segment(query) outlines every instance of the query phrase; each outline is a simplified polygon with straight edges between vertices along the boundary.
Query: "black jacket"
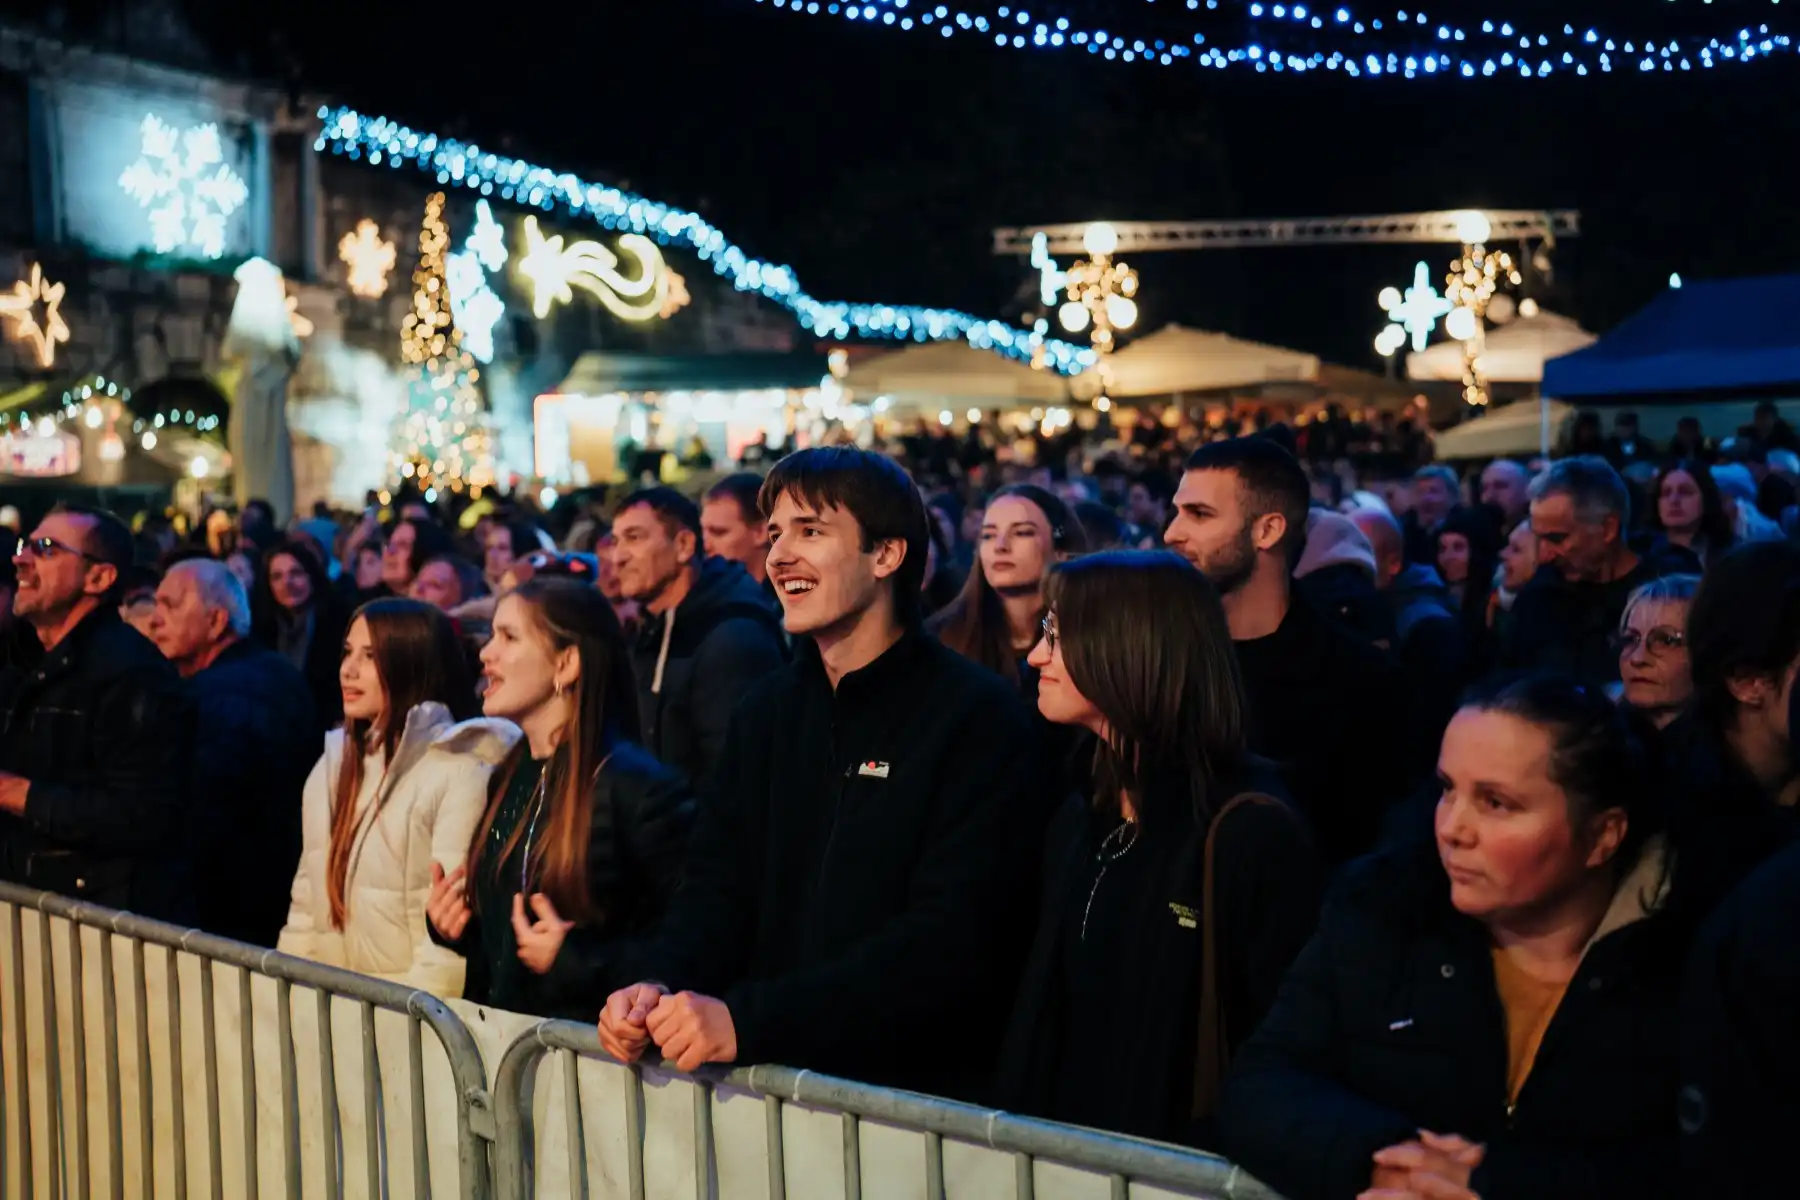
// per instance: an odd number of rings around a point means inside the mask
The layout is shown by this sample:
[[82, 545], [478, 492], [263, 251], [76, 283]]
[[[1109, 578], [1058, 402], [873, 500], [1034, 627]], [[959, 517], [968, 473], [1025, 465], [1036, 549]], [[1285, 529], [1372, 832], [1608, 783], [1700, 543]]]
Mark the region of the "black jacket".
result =
[[1033, 870], [1049, 807], [1035, 781], [1041, 766], [1034, 727], [1012, 686], [921, 633], [909, 633], [871, 664], [842, 678], [833, 692], [813, 642], [803, 641], [795, 662], [763, 682], [738, 710], [714, 792], [702, 798], [685, 881], [658, 936], [641, 946], [613, 985], [648, 979], [722, 998], [730, 1008], [741, 1064], [773, 1062], [941, 1094], [968, 1095], [987, 1080], [1028, 940]]
[[1328, 903], [1319, 931], [1294, 964], [1269, 1015], [1233, 1063], [1221, 1121], [1221, 1151], [1291, 1200], [1347, 1200], [1370, 1186], [1375, 1151], [1416, 1137], [1420, 1129], [1462, 1136], [1487, 1148], [1470, 1188], [1484, 1200], [1640, 1200], [1673, 1194], [1676, 1159], [1677, 1005], [1687, 926], [1656, 913], [1643, 917], [1642, 898], [1660, 895], [1663, 856], [1651, 848], [1628, 877], [1543, 1037], [1532, 1071], [1509, 1112], [1507, 1034], [1485, 927], [1453, 910], [1435, 851], [1378, 856], [1358, 863]]
[[1630, 593], [1643, 584], [1668, 574], [1699, 573], [1698, 562], [1691, 554], [1676, 547], [1640, 554], [1640, 561], [1631, 572], [1607, 584], [1570, 584], [1553, 565], [1542, 568], [1518, 595], [1500, 655], [1500, 664], [1504, 669], [1544, 671], [1567, 675], [1587, 685], [1602, 686], [1619, 681], [1619, 657], [1611, 643]]
[[[570, 930], [549, 973], [539, 977], [517, 962], [510, 917], [521, 864], [517, 852], [497, 868], [502, 874], [503, 911], [474, 917], [454, 944], [428, 925], [432, 939], [466, 957], [465, 999], [534, 1015], [592, 1021], [605, 1001], [621, 940], [646, 933], [664, 913], [680, 882], [695, 810], [691, 794], [681, 777], [633, 742], [614, 742], [593, 788], [587, 861], [588, 892], [597, 917]], [[503, 951], [512, 961], [491, 963], [483, 953], [482, 920], [496, 920], [504, 926]], [[491, 788], [506, 787], [502, 772], [495, 772]]]
[[307, 777], [322, 751], [323, 733], [305, 678], [284, 657], [242, 640], [227, 648], [210, 666], [187, 681], [196, 714], [193, 787], [187, 813], [197, 924], [208, 932], [272, 948], [287, 916], [291, 889], [300, 854], [302, 794]]
[[[1053, 821], [1045, 843], [1044, 879], [1036, 934], [1003, 1046], [995, 1103], [1013, 1111], [1170, 1142], [1206, 1145], [1211, 1131], [1193, 1117], [1204, 928], [1206, 828], [1192, 819], [1183, 796], [1171, 807], [1164, 830], [1146, 822], [1128, 854], [1144, 859], [1142, 873], [1096, 875], [1102, 839], [1110, 825], [1084, 796], [1071, 796]], [[1238, 1047], [1261, 1022], [1287, 969], [1316, 926], [1323, 875], [1311, 837], [1297, 812], [1264, 803], [1246, 803], [1225, 816], [1216, 836], [1212, 888], [1221, 1006], [1228, 1046]], [[1273, 771], [1251, 767], [1215, 788], [1215, 812], [1241, 792], [1283, 796]], [[1069, 1023], [1103, 993], [1130, 997], [1131, 1017], [1101, 1030]], [[1106, 972], [1106, 979], [1069, 980], [1084, 922], [1109, 901], [1113, 907], [1088, 931], [1113, 941], [1079, 957]]]
[[1409, 724], [1399, 668], [1391, 656], [1316, 612], [1297, 592], [1278, 630], [1267, 637], [1235, 643], [1244, 680], [1251, 724], [1250, 749], [1281, 767], [1292, 796], [1312, 826], [1325, 862], [1334, 866], [1367, 851], [1373, 844], [1387, 807], [1403, 795], [1414, 765], [1408, 755]]
[[183, 921], [192, 917], [182, 812], [190, 771], [193, 725], [191, 707], [176, 673], [153, 644], [120, 619], [115, 608], [106, 605], [83, 620], [29, 673], [9, 669], [0, 680], [0, 769], [26, 778], [31, 784], [23, 817], [0, 816], [0, 878], [161, 919]]
[[[349, 611], [337, 594], [328, 593], [320, 596], [311, 607], [304, 633], [304, 651], [300, 662], [294, 664], [303, 674], [314, 704], [317, 722], [324, 729], [334, 728], [343, 721], [342, 694], [339, 672], [343, 656], [343, 643], [350, 617]], [[254, 635], [259, 644], [284, 656], [282, 616], [268, 612], [258, 622]]]
[[1690, 1196], [1712, 1200], [1755, 1200], [1792, 1191], [1794, 1135], [1800, 1128], [1800, 921], [1800, 846], [1792, 846], [1761, 866], [1719, 910], [1703, 932], [1691, 961], [1682, 1013], [1682, 1089], [1680, 1109], [1683, 1159]]
[[753, 685], [784, 662], [785, 648], [779, 616], [764, 590], [738, 563], [715, 557], [704, 560], [689, 595], [670, 613], [659, 618], [646, 614], [632, 651], [645, 746], [656, 758], [679, 771], [700, 793], [708, 789], [725, 743], [733, 709]]

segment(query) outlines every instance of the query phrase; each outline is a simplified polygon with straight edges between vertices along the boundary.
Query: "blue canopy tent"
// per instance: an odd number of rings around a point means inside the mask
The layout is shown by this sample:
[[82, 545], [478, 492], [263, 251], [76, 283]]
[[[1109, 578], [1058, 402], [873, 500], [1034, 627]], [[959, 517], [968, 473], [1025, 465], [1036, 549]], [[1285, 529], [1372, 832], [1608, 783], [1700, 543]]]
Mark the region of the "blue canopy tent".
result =
[[1692, 283], [1667, 290], [1645, 308], [1585, 349], [1546, 362], [1541, 395], [1565, 400], [1617, 396], [1652, 402], [1660, 397], [1691, 402], [1694, 393], [1763, 393], [1789, 384], [1800, 388], [1800, 274]]

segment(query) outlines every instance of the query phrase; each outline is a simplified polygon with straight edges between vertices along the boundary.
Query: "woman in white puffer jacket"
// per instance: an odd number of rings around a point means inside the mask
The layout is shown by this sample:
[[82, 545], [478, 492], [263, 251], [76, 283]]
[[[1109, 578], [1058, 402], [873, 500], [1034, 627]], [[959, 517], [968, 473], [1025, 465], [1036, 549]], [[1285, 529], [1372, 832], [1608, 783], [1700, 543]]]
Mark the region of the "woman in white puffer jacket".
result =
[[456, 719], [476, 709], [473, 687], [453, 627], [442, 612], [416, 601], [385, 598], [363, 606], [350, 623], [340, 670], [346, 725], [327, 735], [324, 754], [306, 783], [303, 805], [303, 852], [292, 890], [290, 913], [277, 945], [281, 951], [455, 998], [463, 991], [464, 960], [428, 938], [425, 912], [434, 862], [450, 870], [461, 864], [486, 803], [488, 777], [520, 735], [508, 721]]

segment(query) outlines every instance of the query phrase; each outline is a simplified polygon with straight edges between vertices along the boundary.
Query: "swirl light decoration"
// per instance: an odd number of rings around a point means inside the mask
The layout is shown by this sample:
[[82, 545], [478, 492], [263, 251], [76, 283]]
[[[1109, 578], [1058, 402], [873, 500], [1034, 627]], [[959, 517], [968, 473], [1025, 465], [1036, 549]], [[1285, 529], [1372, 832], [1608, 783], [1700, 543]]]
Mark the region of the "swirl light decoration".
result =
[[533, 289], [533, 311], [540, 320], [548, 316], [553, 304], [572, 302], [574, 288], [585, 290], [616, 316], [631, 323], [658, 319], [669, 296], [668, 266], [654, 243], [640, 234], [624, 234], [618, 247], [637, 261], [636, 277], [621, 274], [619, 257], [599, 242], [581, 239], [565, 247], [562, 235], [544, 236], [534, 215], [525, 217], [522, 228], [526, 249], [517, 262], [520, 274]]

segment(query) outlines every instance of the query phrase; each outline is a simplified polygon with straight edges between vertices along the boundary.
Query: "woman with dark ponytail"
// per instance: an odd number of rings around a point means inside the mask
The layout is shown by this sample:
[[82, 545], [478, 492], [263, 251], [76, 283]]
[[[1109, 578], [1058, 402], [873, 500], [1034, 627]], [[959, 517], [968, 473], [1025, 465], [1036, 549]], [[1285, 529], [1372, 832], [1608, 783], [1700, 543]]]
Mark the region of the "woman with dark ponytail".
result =
[[678, 884], [694, 805], [679, 776], [639, 746], [638, 708], [627, 648], [614, 610], [595, 587], [569, 579], [533, 579], [503, 597], [495, 610], [492, 638], [482, 652], [485, 713], [515, 722], [526, 735], [496, 772], [464, 866], [436, 876], [429, 907], [433, 938], [469, 958], [468, 999], [538, 1016], [592, 1016], [605, 994], [603, 982], [612, 946], [621, 937], [641, 933], [659, 917]]

